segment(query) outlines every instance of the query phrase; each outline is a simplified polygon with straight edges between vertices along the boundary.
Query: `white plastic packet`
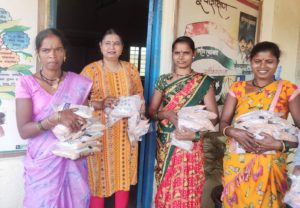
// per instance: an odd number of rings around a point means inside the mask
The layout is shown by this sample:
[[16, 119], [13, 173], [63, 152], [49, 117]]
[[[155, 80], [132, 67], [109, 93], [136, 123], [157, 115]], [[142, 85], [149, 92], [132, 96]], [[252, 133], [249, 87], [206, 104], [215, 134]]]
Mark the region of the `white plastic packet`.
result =
[[[185, 107], [181, 108], [177, 113], [178, 117], [178, 126], [179, 130], [189, 129], [190, 130], [194, 132], [203, 131], [216, 131], [215, 127], [214, 126], [211, 121], [211, 119], [214, 119], [218, 116], [214, 113], [206, 110], [204, 105], [195, 105], [197, 106]], [[180, 140], [176, 139], [174, 134], [172, 132], [171, 137], [171, 144], [188, 151], [191, 151], [193, 147], [193, 143], [192, 141], [188, 141]]]
[[84, 130], [86, 129], [87, 125], [82, 126], [81, 128], [82, 129], [77, 132], [71, 132], [69, 128], [61, 124], [57, 125], [52, 129], [52, 131], [56, 137], [57, 137], [59, 141], [64, 141], [73, 140], [78, 138], [84, 135]]
[[283, 201], [287, 204], [294, 208], [300, 208], [300, 174], [299, 176], [291, 175], [290, 177], [292, 181], [291, 187], [289, 191], [286, 193]]
[[94, 110], [86, 106], [76, 105], [66, 103], [68, 104], [59, 105], [56, 109], [58, 111], [71, 108], [75, 108], [79, 110], [74, 112], [74, 113], [86, 119], [87, 123], [82, 126], [78, 132], [72, 132], [65, 126], [61, 124], [56, 125], [52, 130], [54, 134], [58, 139], [58, 141], [52, 152], [55, 155], [73, 160], [86, 156], [90, 155], [90, 154], [95, 152], [100, 151], [99, 146], [100, 145], [99, 138], [103, 135], [103, 131], [106, 127], [101, 124], [100, 120], [96, 118], [92, 118], [93, 111]]
[[145, 101], [141, 99], [140, 95], [134, 95], [132, 96], [123, 96], [119, 97], [119, 101], [117, 105], [112, 109], [108, 108], [105, 109], [105, 115], [106, 113], [108, 119], [107, 124], [109, 127], [111, 126], [118, 121], [123, 118], [127, 118], [133, 116], [136, 112], [140, 112], [141, 107], [144, 102]]
[[130, 142], [135, 143], [133, 142], [141, 141], [141, 136], [145, 135], [149, 130], [150, 125], [148, 120], [141, 120], [140, 110], [141, 110], [142, 105], [145, 101], [141, 99], [140, 95], [134, 95], [132, 96], [124, 96], [119, 98], [119, 102], [118, 103], [113, 109], [107, 108], [106, 107], [105, 112], [107, 119], [106, 125], [109, 127], [113, 126], [116, 122], [123, 118], [128, 118], [128, 135]]
[[178, 126], [180, 130], [184, 129], [185, 128], [192, 130], [193, 132], [202, 131], [216, 131], [215, 127], [214, 126], [210, 120], [214, 119], [218, 116], [212, 112], [210, 112], [206, 110], [204, 110], [205, 106], [201, 105], [195, 105], [197, 106], [185, 107], [184, 107], [178, 111], [177, 116], [178, 114]]
[[[277, 113], [263, 110], [259, 110], [257, 111], [253, 111], [242, 115], [236, 119], [234, 126], [236, 128], [242, 129], [254, 134], [256, 139], [263, 139], [263, 136], [259, 135], [263, 132], [272, 135], [275, 139], [280, 140], [285, 140], [293, 142], [298, 142], [298, 138], [300, 131], [297, 127], [289, 123], [287, 120], [280, 117], [282, 114]], [[245, 153], [245, 150], [237, 144], [237, 153]], [[272, 154], [276, 151], [267, 151], [269, 152], [264, 152], [264, 154]]]
[[171, 133], [171, 145], [173, 145], [185, 150], [189, 152], [191, 152], [193, 148], [194, 145], [192, 141], [182, 140], [175, 139], [177, 138], [175, 137], [174, 133]]
[[[59, 140], [62, 141], [72, 140], [77, 138], [83, 135], [85, 130], [92, 122], [92, 120], [90, 120], [90, 123], [88, 123], [82, 126], [80, 131], [76, 132], [71, 132], [67, 127], [62, 124], [59, 124], [55, 126], [52, 130], [52, 131]], [[55, 110], [56, 112], [68, 109], [78, 109], [74, 113], [88, 120], [88, 119], [92, 119], [93, 109], [87, 106], [81, 105], [72, 104], [68, 103], [64, 103], [56, 107]]]
[[73, 104], [69, 103], [66, 103], [62, 104], [58, 106], [53, 110], [58, 111], [60, 111], [68, 109], [76, 109], [78, 110], [74, 112], [74, 113], [84, 118], [92, 118], [94, 109], [88, 106], [82, 105]]
[[150, 125], [149, 120], [141, 120], [140, 114], [137, 111], [135, 114], [131, 116], [128, 120], [128, 136], [131, 143], [139, 141], [141, 141], [141, 137], [146, 134], [149, 130]]
[[99, 137], [90, 137], [91, 140], [83, 141], [79, 140], [81, 139], [74, 140], [70, 142], [59, 142], [56, 144], [56, 148], [58, 149], [73, 150], [79, 150], [88, 146], [98, 146], [100, 144], [98, 140], [96, 139]]
[[87, 146], [78, 150], [76, 150], [65, 148], [57, 148], [53, 150], [52, 149], [52, 153], [58, 156], [66, 158], [73, 160], [75, 160], [83, 157], [88, 156], [92, 153], [97, 152], [101, 151], [100, 150], [98, 146]]

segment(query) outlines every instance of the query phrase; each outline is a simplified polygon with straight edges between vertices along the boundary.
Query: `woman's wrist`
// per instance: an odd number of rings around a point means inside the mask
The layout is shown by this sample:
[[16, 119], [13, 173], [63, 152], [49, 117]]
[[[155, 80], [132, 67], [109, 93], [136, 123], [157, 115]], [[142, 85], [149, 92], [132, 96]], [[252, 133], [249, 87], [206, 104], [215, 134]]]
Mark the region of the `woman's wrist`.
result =
[[279, 151], [281, 152], [285, 150], [283, 141], [281, 140], [277, 140], [273, 143], [274, 145], [274, 150]]
[[223, 134], [223, 136], [228, 137], [229, 137], [230, 133], [230, 131], [235, 127], [233, 127], [229, 125], [229, 126], [224, 127], [222, 132]]
[[197, 142], [200, 141], [201, 137], [201, 135], [200, 131], [196, 132], [195, 133], [195, 139], [194, 137], [193, 142]]
[[104, 110], [104, 100], [98, 100], [100, 101], [93, 100], [89, 100], [89, 106], [95, 109], [96, 110]]
[[37, 125], [38, 125], [38, 129], [44, 131], [52, 128], [59, 124], [61, 121], [61, 111], [57, 111], [59, 112], [56, 112], [50, 116], [48, 116], [48, 117], [44, 119], [39, 121]]
[[45, 126], [45, 124], [43, 124], [44, 120], [39, 120], [38, 122], [37, 120], [36, 126], [39, 131], [47, 131], [48, 130]]
[[160, 120], [160, 115], [158, 115], [162, 112], [161, 111], [157, 111], [154, 115], [154, 119], [156, 120]]

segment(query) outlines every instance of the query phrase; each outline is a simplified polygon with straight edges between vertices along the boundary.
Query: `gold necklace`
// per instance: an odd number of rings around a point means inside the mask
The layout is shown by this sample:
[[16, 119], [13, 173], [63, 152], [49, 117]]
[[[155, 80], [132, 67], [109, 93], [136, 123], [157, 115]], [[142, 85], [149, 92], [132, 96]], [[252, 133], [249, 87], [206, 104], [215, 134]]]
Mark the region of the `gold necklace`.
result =
[[40, 71], [40, 75], [43, 81], [49, 85], [54, 91], [58, 89], [59, 84], [63, 75], [63, 71], [62, 70], [60, 76], [54, 79], [50, 79], [48, 78], [44, 75], [43, 74], [41, 69]]

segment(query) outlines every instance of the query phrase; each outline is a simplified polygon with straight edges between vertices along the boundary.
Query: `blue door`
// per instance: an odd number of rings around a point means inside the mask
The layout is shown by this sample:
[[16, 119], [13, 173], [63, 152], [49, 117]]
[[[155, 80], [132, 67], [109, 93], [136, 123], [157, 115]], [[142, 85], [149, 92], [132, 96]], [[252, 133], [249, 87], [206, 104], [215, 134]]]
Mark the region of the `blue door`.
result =
[[[146, 68], [144, 89], [144, 93], [147, 107], [148, 106], [152, 95], [155, 83], [159, 75], [160, 71], [160, 56], [161, 34], [162, 12], [162, 0], [150, 0], [149, 3], [148, 24], [147, 35], [147, 46]], [[139, 169], [138, 187], [137, 202], [137, 208], [150, 208], [152, 204], [152, 199], [154, 172], [154, 167], [156, 148], [156, 134], [154, 130], [144, 137], [142, 142], [140, 146]]]

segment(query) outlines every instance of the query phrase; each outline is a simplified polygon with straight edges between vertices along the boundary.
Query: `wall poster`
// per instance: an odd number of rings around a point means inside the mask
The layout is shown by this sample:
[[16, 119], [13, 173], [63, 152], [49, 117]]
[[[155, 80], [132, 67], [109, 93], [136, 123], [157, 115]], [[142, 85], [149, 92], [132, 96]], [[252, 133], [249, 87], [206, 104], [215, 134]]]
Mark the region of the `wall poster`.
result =
[[206, 73], [214, 77], [216, 81], [216, 88], [217, 100], [219, 104], [223, 104], [228, 89], [233, 82], [239, 80], [252, 79], [251, 71], [249, 63], [249, 52], [256, 41], [258, 24], [259, 5], [251, 3], [246, 0], [178, 0], [178, 9], [177, 36], [185, 35], [190, 37], [194, 40], [196, 48], [196, 55], [192, 67], [196, 71]]
[[[21, 1], [17, 0], [0, 0], [0, 154], [15, 153], [24, 151], [26, 147], [26, 141], [21, 139], [18, 133], [16, 122], [15, 109], [15, 84], [19, 77], [22, 75], [32, 74], [36, 68], [36, 62], [34, 46], [34, 38], [37, 33], [38, 19], [38, 0], [25, 0]], [[24, 7], [26, 4], [26, 10]]]

